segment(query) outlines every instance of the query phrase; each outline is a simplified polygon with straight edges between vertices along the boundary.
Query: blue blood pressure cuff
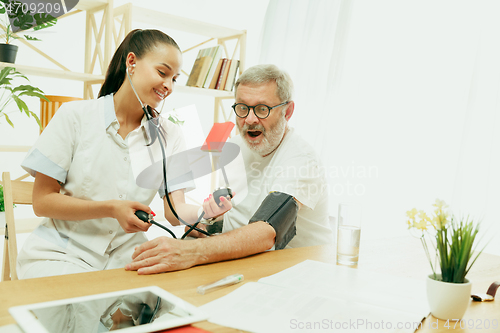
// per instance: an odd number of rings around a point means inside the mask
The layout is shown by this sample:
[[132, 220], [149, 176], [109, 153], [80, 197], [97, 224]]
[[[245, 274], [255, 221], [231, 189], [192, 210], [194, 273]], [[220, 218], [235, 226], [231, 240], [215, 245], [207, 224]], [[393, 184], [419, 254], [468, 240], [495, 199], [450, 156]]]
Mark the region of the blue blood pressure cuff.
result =
[[267, 197], [263, 201], [249, 222], [250, 223], [261, 221], [266, 222], [274, 228], [276, 233], [275, 248], [277, 250], [285, 248], [285, 247], [296, 234], [296, 222], [298, 211], [298, 206], [293, 197], [285, 193], [274, 191], [269, 193]]

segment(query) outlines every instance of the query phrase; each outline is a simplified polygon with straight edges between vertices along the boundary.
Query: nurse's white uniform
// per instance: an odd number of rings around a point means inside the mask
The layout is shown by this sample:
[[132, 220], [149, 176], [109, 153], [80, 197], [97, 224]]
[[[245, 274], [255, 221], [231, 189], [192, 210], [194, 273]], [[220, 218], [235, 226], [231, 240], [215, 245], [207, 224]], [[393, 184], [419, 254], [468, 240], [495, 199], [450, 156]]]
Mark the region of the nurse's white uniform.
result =
[[[119, 124], [116, 118], [112, 94], [98, 99], [73, 102], [63, 104], [23, 161], [22, 167], [34, 177], [38, 171], [55, 179], [62, 184], [61, 190], [62, 194], [86, 200], [99, 201], [114, 199], [136, 201], [149, 205], [162, 184], [162, 156], [158, 139], [152, 146], [146, 146], [150, 141], [148, 120], [144, 117], [140, 126], [128, 134], [124, 140], [118, 133]], [[111, 218], [71, 221], [45, 218], [41, 225], [28, 237], [18, 257], [18, 273], [20, 278], [28, 278], [118, 268], [122, 267], [130, 262], [134, 248], [147, 240], [143, 232], [126, 234], [116, 219]], [[180, 128], [165, 118], [160, 116], [161, 127], [166, 131], [166, 157], [174, 156], [173, 160], [169, 159], [167, 167], [167, 180], [181, 177], [188, 180], [168, 186], [169, 192], [181, 189], [191, 190], [195, 184], [186, 173], [189, 168], [180, 157], [185, 149], [185, 145]], [[164, 197], [164, 191], [159, 190], [160, 197]], [[136, 181], [141, 172], [140, 181]]]

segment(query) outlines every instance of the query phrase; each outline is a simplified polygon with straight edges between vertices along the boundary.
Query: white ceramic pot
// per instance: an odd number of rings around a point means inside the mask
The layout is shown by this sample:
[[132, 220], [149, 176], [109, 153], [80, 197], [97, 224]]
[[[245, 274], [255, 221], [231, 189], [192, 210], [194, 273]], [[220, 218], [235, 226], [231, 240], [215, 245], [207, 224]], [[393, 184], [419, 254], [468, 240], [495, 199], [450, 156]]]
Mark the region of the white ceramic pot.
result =
[[437, 280], [434, 279], [434, 274], [430, 274], [427, 279], [427, 297], [431, 313], [436, 318], [445, 320], [452, 319], [460, 320], [465, 313], [469, 304], [471, 297], [471, 283], [466, 278], [464, 283], [455, 283], [441, 282], [441, 274], [436, 274]]

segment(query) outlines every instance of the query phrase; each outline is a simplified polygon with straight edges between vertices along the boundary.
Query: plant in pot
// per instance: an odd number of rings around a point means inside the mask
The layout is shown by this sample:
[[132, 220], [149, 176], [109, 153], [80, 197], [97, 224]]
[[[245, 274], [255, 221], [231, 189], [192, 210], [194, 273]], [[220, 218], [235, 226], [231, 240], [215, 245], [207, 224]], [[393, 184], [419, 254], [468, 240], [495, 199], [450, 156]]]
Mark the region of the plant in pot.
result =
[[27, 96], [40, 98], [49, 101], [44, 95], [43, 91], [36, 87], [34, 87], [28, 84], [24, 85], [14, 85], [12, 81], [15, 79], [22, 79], [29, 81], [27, 77], [12, 67], [5, 67], [0, 72], [0, 118], [4, 117], [10, 126], [14, 127], [13, 123], [6, 112], [7, 107], [14, 102], [21, 113], [25, 113], [29, 117], [33, 117], [37, 122], [40, 127], [41, 127], [40, 121], [38, 117], [34, 112], [30, 111], [24, 99]]
[[14, 63], [19, 46], [11, 44], [13, 40], [21, 38], [31, 41], [39, 41], [40, 39], [27, 35], [19, 36], [15, 33], [33, 28], [35, 31], [56, 25], [57, 19], [46, 13], [36, 13], [37, 8], [35, 3], [28, 5], [19, 1], [13, 0], [0, 0], [0, 14], [2, 14], [1, 27], [3, 29], [4, 33], [3, 37], [4, 43], [0, 43], [0, 62]]
[[[468, 218], [456, 218], [447, 211], [448, 206], [441, 200], [437, 199], [433, 205], [435, 209], [431, 218], [422, 210], [418, 211], [414, 208], [407, 212], [408, 220], [408, 228], [417, 233], [422, 243], [433, 273], [427, 277], [427, 297], [432, 315], [437, 318], [447, 320], [460, 320], [464, 315], [470, 301], [471, 289], [471, 282], [465, 277], [483, 250], [477, 251], [476, 237], [479, 230], [479, 224]], [[430, 252], [429, 242], [434, 250], [432, 257]], [[437, 271], [439, 265], [440, 275]], [[437, 261], [433, 264], [433, 259]]]

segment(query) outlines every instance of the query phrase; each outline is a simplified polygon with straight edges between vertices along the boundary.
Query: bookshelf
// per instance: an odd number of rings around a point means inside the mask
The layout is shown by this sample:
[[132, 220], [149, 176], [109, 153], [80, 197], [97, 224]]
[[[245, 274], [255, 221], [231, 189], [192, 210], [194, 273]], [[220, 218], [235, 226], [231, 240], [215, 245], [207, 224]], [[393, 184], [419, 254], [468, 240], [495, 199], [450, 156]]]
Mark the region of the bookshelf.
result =
[[[240, 62], [239, 74], [245, 69], [246, 31], [228, 28], [135, 6], [129, 3], [116, 8], [113, 7], [113, 0], [80, 0], [73, 10], [58, 18], [60, 20], [82, 12], [86, 14], [85, 33], [85, 57], [84, 72], [76, 72], [69, 69], [54, 58], [40, 50], [29, 42], [22, 39], [18, 40], [55, 65], [59, 69], [45, 68], [21, 64], [0, 63], [0, 67], [13, 66], [22, 73], [29, 75], [79, 81], [84, 83], [83, 98], [88, 99], [95, 98], [102, 82], [108, 65], [114, 51], [126, 35], [132, 28], [132, 23], [137, 22], [155, 26], [162, 30], [176, 30], [206, 37], [205, 41], [181, 51], [185, 53], [194, 52], [207, 43], [215, 40], [217, 45], [221, 45], [227, 58], [238, 58]], [[222, 101], [234, 98], [233, 93], [229, 91], [200, 88], [176, 85], [176, 93], [182, 93], [214, 97], [214, 122], [228, 121], [232, 114], [231, 110], [225, 110]], [[234, 50], [229, 49], [227, 45], [229, 41], [235, 42]], [[96, 90], [94, 86], [99, 86]]]

